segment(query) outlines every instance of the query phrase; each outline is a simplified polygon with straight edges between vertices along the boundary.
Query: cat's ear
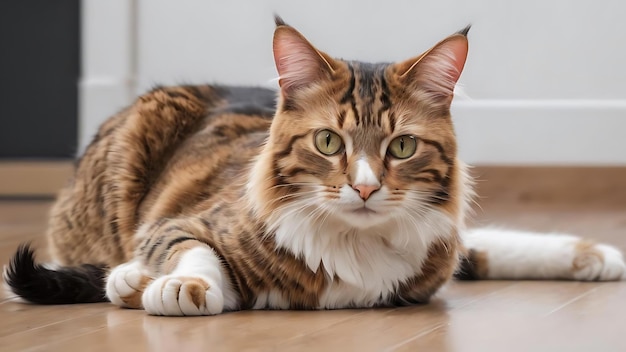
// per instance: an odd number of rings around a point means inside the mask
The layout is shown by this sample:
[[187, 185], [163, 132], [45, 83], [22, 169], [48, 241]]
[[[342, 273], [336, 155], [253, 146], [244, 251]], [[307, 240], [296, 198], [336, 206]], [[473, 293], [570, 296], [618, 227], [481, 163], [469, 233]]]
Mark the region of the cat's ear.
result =
[[279, 84], [284, 95], [288, 96], [297, 90], [330, 77], [337, 66], [332, 58], [326, 54], [318, 50], [302, 35], [292, 27], [286, 24], [280, 17], [276, 16], [275, 19], [277, 26], [274, 33], [273, 42], [273, 50], [276, 67], [279, 75]]
[[396, 64], [396, 71], [399, 76], [406, 84], [415, 86], [419, 89], [424, 90], [434, 99], [450, 102], [453, 95], [454, 88], [461, 74], [465, 64], [468, 52], [468, 41], [467, 36], [470, 26], [443, 40], [421, 55], [406, 61]]

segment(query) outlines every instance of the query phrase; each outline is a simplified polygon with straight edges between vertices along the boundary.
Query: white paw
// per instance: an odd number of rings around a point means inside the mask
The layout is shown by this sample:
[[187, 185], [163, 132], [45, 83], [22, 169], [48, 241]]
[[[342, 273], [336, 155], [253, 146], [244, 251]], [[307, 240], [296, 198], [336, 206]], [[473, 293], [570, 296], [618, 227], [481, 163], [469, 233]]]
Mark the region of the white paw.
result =
[[612, 246], [601, 244], [597, 244], [592, 246], [579, 247], [574, 261], [574, 278], [578, 280], [589, 281], [612, 281], [621, 280], [626, 278], [626, 264], [624, 261], [622, 253], [616, 248]]
[[607, 245], [600, 244], [596, 246], [604, 255], [604, 263], [603, 267], [599, 276], [599, 280], [604, 281], [609, 281], [625, 279], [626, 277], [626, 264], [623, 257], [621, 251], [614, 247]]
[[166, 275], [152, 282], [146, 289], [143, 294], [142, 299], [143, 307], [149, 314], [154, 315], [178, 316], [187, 315], [213, 315], [221, 313], [224, 308], [224, 299], [222, 291], [219, 286], [206, 277], [198, 275]]
[[137, 262], [129, 262], [118, 266], [114, 268], [107, 279], [106, 290], [106, 296], [112, 303], [121, 307], [134, 308], [141, 308], [141, 294], [150, 279], [142, 273], [141, 264]]

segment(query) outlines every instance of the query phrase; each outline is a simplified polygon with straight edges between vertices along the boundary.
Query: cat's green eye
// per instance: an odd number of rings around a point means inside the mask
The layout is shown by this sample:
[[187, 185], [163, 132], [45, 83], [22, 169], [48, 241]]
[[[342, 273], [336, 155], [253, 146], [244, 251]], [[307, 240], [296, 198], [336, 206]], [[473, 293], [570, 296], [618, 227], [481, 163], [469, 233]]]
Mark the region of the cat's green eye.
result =
[[315, 143], [316, 147], [322, 154], [329, 155], [334, 155], [342, 149], [343, 145], [343, 141], [339, 135], [329, 130], [322, 130], [317, 132], [315, 136]]
[[408, 135], [404, 135], [396, 138], [392, 140], [388, 148], [388, 153], [394, 157], [400, 159], [405, 159], [410, 157], [416, 152], [417, 146], [417, 141], [415, 136]]

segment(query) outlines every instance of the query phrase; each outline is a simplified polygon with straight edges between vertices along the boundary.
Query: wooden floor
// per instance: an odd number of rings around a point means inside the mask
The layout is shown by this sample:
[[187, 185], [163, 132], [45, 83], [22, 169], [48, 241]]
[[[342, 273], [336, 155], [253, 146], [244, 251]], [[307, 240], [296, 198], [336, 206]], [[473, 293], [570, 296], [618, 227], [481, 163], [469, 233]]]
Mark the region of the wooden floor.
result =
[[[66, 306], [37, 306], [18, 303], [6, 293], [0, 294], [0, 351], [35, 350], [40, 351], [228, 351], [284, 350], [289, 351], [418, 351], [626, 351], [626, 283], [527, 282], [486, 281], [482, 282], [454, 282], [440, 292], [431, 304], [399, 309], [349, 310], [309, 312], [285, 311], [261, 311], [232, 313], [214, 317], [184, 318], [151, 317], [140, 311], [118, 309], [109, 304], [97, 304]], [[527, 193], [512, 200], [484, 199], [475, 217], [477, 224], [503, 224], [530, 229], [568, 231], [612, 243], [626, 250], [626, 202], [603, 202], [596, 199], [560, 202]], [[0, 262], [5, 265], [18, 243], [29, 240], [43, 247], [41, 235], [50, 203], [45, 201], [0, 201]]]

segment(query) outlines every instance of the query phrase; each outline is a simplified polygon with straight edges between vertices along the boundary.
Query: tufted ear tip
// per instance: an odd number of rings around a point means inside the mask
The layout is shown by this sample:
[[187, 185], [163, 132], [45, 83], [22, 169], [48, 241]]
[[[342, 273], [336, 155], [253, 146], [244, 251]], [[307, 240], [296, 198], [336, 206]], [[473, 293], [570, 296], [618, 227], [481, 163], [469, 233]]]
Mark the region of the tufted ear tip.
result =
[[315, 48], [305, 37], [292, 27], [287, 25], [280, 25], [275, 29], [273, 41], [273, 50], [275, 63], [279, 76], [279, 84], [283, 94], [288, 95], [292, 93], [296, 90], [302, 88], [327, 77], [333, 72], [333, 59]]
[[279, 15], [275, 13], [274, 15], [274, 19], [276, 27], [284, 26], [288, 26], [288, 25]]
[[398, 75], [408, 83], [412, 84], [419, 88], [428, 92], [434, 97], [443, 97], [448, 101], [453, 94], [454, 88], [459, 79], [464, 67], [467, 57], [469, 47], [467, 35], [470, 25], [459, 32], [454, 34], [443, 40], [421, 55], [403, 62], [396, 64]]
[[471, 24], [468, 24], [466, 27], [457, 32], [457, 34], [460, 34], [466, 37], [467, 37], [470, 30], [472, 26]]

